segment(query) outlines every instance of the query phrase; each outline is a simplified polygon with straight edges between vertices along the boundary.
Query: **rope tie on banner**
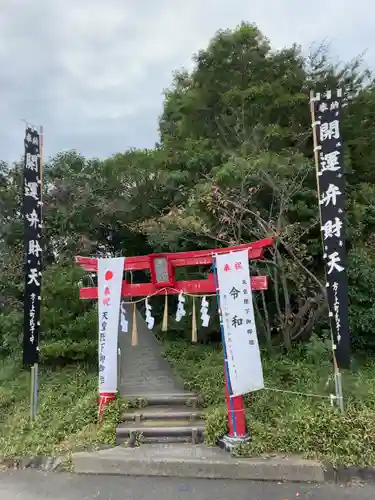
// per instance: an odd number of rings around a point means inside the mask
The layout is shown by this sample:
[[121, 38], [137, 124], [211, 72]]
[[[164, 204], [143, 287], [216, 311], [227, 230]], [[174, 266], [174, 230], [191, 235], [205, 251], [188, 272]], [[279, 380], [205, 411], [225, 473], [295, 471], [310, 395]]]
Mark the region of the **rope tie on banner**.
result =
[[314, 397], [323, 399], [327, 399], [332, 401], [337, 398], [336, 397], [336, 396], [332, 394], [328, 395], [317, 394], [300, 392], [298, 391], [285, 390], [281, 389], [268, 387], [264, 387], [264, 389], [270, 391], [283, 393], [297, 395], [310, 397]]
[[[334, 394], [325, 395], [280, 389], [266, 386], [264, 390], [307, 397], [311, 397], [329, 400], [332, 406], [339, 397]], [[192, 342], [196, 344], [197, 340], [196, 304], [195, 299], [197, 297], [207, 297], [218, 296], [218, 288], [215, 293], [209, 294], [192, 294], [185, 292], [182, 294], [193, 298], [192, 315]], [[172, 287], [171, 287], [161, 289], [146, 297], [146, 300], [154, 296], [157, 296], [164, 292], [165, 296], [165, 300], [162, 327], [161, 329], [164, 333], [168, 328], [168, 295], [167, 291], [171, 290], [179, 294], [181, 291]], [[122, 305], [133, 305], [132, 336], [132, 346], [136, 346], [138, 343], [138, 335], [136, 319], [136, 304], [146, 301], [144, 297], [140, 299], [132, 301], [122, 301]], [[335, 372], [339, 374], [335, 353], [335, 347], [332, 332], [331, 333], [331, 337]], [[237, 410], [232, 408], [231, 412], [243, 412], [243, 409]], [[236, 396], [230, 395], [231, 399]], [[161, 343], [161, 339], [158, 339]]]
[[[326, 395], [287, 390], [269, 387], [264, 387], [264, 390], [283, 393], [329, 400], [333, 407], [334, 402], [340, 398], [337, 395], [333, 394]], [[182, 294], [193, 298], [192, 317], [192, 342], [197, 343], [197, 332], [196, 307], [195, 298], [198, 297], [202, 298], [207, 297], [218, 296], [218, 288], [215, 293], [209, 294], [192, 294], [185, 292]], [[163, 319], [161, 328], [164, 333], [168, 328], [168, 290], [178, 293], [182, 291], [171, 287], [161, 289], [146, 297], [146, 299], [159, 295], [164, 292], [165, 296], [165, 301]], [[132, 346], [136, 346], [138, 343], [138, 334], [136, 320], [136, 304], [146, 301], [144, 297], [140, 299], [132, 301], [122, 301], [122, 305], [133, 305], [132, 337]], [[335, 373], [339, 373], [335, 353], [335, 347], [332, 333], [331, 331], [331, 336]], [[235, 412], [242, 411], [244, 410], [237, 410], [233, 409], [230, 411]], [[230, 395], [231, 398], [236, 396]], [[161, 338], [157, 340], [161, 342]]]

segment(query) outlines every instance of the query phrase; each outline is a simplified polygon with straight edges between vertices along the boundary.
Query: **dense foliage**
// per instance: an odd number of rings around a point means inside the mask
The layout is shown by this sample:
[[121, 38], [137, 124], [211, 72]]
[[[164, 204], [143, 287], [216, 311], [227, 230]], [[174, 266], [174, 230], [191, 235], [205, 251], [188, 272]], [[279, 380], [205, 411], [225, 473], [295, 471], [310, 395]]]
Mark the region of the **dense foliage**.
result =
[[[257, 294], [256, 309], [260, 333], [269, 347], [282, 345], [289, 350], [293, 342], [308, 340], [314, 330], [324, 336], [326, 311], [314, 164], [312, 157], [311, 121], [308, 104], [310, 88], [344, 87], [347, 99], [344, 126], [349, 228], [348, 232], [351, 332], [355, 348], [375, 348], [372, 333], [375, 291], [373, 246], [375, 225], [375, 208], [373, 202], [375, 191], [375, 140], [372, 131], [375, 113], [375, 92], [372, 78], [358, 60], [345, 64], [333, 63], [323, 46], [305, 58], [298, 46], [276, 51], [254, 25], [243, 24], [235, 30], [219, 32], [206, 49], [196, 54], [193, 72], [176, 72], [171, 88], [165, 94], [164, 110], [160, 118], [160, 143], [150, 150], [129, 150], [102, 161], [86, 158], [74, 151], [60, 154], [49, 160], [45, 168], [44, 201], [44, 238], [46, 271], [44, 280], [43, 353], [46, 360], [57, 355], [67, 361], [90, 357], [96, 351], [92, 346], [95, 318], [89, 306], [76, 300], [80, 272], [73, 265], [73, 255], [105, 252], [128, 255], [232, 245], [280, 233], [277, 246], [262, 264], [253, 265], [253, 273], [269, 273], [272, 282], [269, 292]], [[21, 331], [22, 271], [21, 164], [0, 164], [0, 349], [6, 354], [18, 343]]]
[[[285, 354], [263, 355], [262, 360], [266, 386], [264, 390], [249, 394], [244, 399], [246, 414], [253, 441], [236, 451], [239, 455], [251, 456], [280, 454], [301, 455], [312, 458], [317, 458], [327, 464], [338, 465], [375, 465], [375, 453], [373, 442], [375, 434], [375, 425], [372, 415], [375, 402], [374, 361], [362, 364], [360, 370], [344, 374], [345, 402], [346, 410], [343, 416], [337, 408], [329, 404], [329, 394], [334, 392], [329, 341], [324, 342], [312, 337], [309, 343], [296, 346], [292, 353]], [[212, 444], [227, 431], [227, 415], [223, 392], [224, 376], [222, 366], [222, 351], [209, 346], [194, 346], [181, 342], [169, 344], [165, 356], [184, 379], [188, 389], [199, 391], [203, 398], [203, 405], [207, 408], [206, 425], [206, 440]]]
[[[45, 165], [43, 202], [44, 222], [44, 263], [41, 356], [45, 378], [41, 411], [55, 416], [48, 437], [38, 423], [30, 436], [27, 415], [28, 381], [19, 369], [23, 322], [23, 273], [22, 162], [9, 165], [0, 162], [0, 364], [0, 409], [4, 417], [0, 438], [3, 455], [40, 451], [38, 438], [44, 434], [43, 451], [70, 447], [69, 441], [92, 442], [94, 420], [96, 372], [87, 367], [96, 364], [96, 310], [92, 304], [79, 300], [78, 286], [92, 279], [74, 265], [74, 255], [138, 255], [153, 252], [229, 246], [279, 234], [278, 243], [262, 263], [252, 264], [253, 274], [266, 273], [271, 277], [269, 291], [256, 293], [255, 308], [264, 357], [266, 377], [280, 387], [280, 379], [289, 389], [321, 392], [325, 372], [330, 373], [329, 357], [314, 353], [315, 362], [308, 359], [311, 346], [323, 346], [328, 332], [318, 209], [309, 104], [309, 89], [344, 88], [346, 104], [343, 123], [346, 167], [350, 300], [350, 327], [353, 346], [359, 356], [375, 351], [372, 330], [375, 318], [375, 258], [372, 250], [375, 242], [375, 88], [371, 74], [364, 70], [360, 59], [345, 63], [332, 62], [329, 51], [322, 46], [306, 57], [298, 46], [275, 51], [255, 25], [243, 24], [236, 29], [217, 33], [207, 48], [194, 57], [194, 70], [176, 72], [170, 89], [165, 94], [163, 111], [159, 121], [160, 141], [153, 149], [124, 151], [104, 160], [89, 159], [74, 151], [58, 154]], [[375, 458], [367, 451], [375, 436], [369, 406], [374, 400], [374, 387], [369, 383], [374, 366], [364, 364], [360, 375], [353, 374], [351, 395], [367, 386], [364, 401], [350, 397], [347, 415], [341, 419], [335, 411], [327, 413], [327, 406], [266, 391], [249, 399], [249, 420], [258, 439], [253, 451], [303, 452], [349, 463], [375, 463]], [[207, 429], [209, 441], [224, 432], [226, 424], [220, 409], [222, 398], [222, 359], [215, 347], [196, 347], [194, 351], [182, 346], [168, 349], [168, 358], [180, 369], [190, 388], [199, 388], [209, 406], [216, 405], [208, 417]], [[170, 322], [169, 339], [186, 336], [187, 324]], [[218, 325], [213, 322], [209, 331], [199, 333], [200, 342], [219, 340]], [[53, 396], [64, 384], [65, 396], [56, 401]], [[134, 282], [150, 278], [141, 273], [134, 273]], [[193, 271], [196, 278], [208, 271], [201, 268]], [[153, 299], [154, 311], [158, 309], [157, 299]], [[73, 397], [75, 404], [65, 403]]]

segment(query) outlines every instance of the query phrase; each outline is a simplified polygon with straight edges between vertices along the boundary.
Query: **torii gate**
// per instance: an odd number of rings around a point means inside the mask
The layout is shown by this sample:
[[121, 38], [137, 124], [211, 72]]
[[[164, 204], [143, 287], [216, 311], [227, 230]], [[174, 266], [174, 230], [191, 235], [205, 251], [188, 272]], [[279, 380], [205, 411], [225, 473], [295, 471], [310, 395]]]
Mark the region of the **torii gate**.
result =
[[[248, 249], [249, 260], [259, 260], [263, 258], [264, 250], [274, 245], [275, 238], [268, 238], [251, 243], [225, 248], [185, 252], [152, 254], [143, 256], [127, 257], [124, 264], [124, 271], [150, 270], [152, 283], [130, 283], [126, 280], [123, 281], [122, 290], [122, 297], [135, 297], [155, 295], [159, 293], [174, 295], [184, 292], [190, 294], [208, 294], [217, 292], [215, 282], [214, 273], [209, 273], [207, 279], [176, 281], [175, 276], [177, 267], [210, 265], [213, 261], [214, 255]], [[231, 386], [225, 369], [225, 389], [229, 431], [228, 438], [238, 443], [249, 440], [249, 435], [247, 431], [244, 405], [242, 396], [231, 396]], [[96, 258], [77, 256], [75, 262], [88, 272], [97, 272], [98, 262]], [[265, 290], [268, 286], [268, 276], [252, 276], [251, 281], [252, 290]], [[85, 287], [80, 289], [80, 299], [98, 299], [98, 287]], [[227, 366], [227, 359], [225, 359], [225, 367]]]

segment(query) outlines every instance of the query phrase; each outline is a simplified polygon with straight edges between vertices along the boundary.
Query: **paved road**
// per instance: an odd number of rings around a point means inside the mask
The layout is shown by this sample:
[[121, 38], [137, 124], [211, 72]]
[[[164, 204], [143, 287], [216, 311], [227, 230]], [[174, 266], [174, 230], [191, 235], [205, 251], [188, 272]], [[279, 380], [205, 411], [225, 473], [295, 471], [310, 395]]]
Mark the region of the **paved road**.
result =
[[60, 473], [46, 473], [31, 470], [26, 471], [4, 472], [0, 473], [0, 500], [189, 500], [310, 500], [375, 500], [375, 486], [365, 485], [361, 486], [343, 487], [332, 485], [310, 485], [282, 484], [239, 481], [205, 480], [185, 480], [165, 478], [144, 478], [105, 476], [82, 476]]

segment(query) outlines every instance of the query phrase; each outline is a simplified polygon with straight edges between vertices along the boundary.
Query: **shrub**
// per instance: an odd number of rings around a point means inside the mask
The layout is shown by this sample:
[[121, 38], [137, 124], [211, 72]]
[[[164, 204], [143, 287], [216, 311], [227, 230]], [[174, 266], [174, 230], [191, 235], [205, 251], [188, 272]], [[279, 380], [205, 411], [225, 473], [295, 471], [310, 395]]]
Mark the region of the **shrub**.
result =
[[[375, 465], [375, 451], [373, 444], [375, 437], [375, 423], [372, 415], [375, 404], [375, 362], [361, 363], [355, 372], [343, 373], [345, 415], [341, 414], [337, 408], [330, 405], [330, 395], [334, 390], [329, 344], [314, 337], [310, 343], [296, 348], [288, 355], [272, 355], [262, 352], [262, 360], [266, 389], [244, 396], [248, 425], [253, 437], [253, 442], [237, 450], [237, 455], [250, 456], [264, 453], [299, 454], [320, 459], [331, 464], [358, 465]], [[224, 399], [223, 357], [221, 346], [196, 346], [181, 342], [167, 345], [165, 355], [185, 381], [188, 388], [200, 394], [207, 408], [206, 441], [213, 445], [218, 438], [227, 432], [226, 413]]]

